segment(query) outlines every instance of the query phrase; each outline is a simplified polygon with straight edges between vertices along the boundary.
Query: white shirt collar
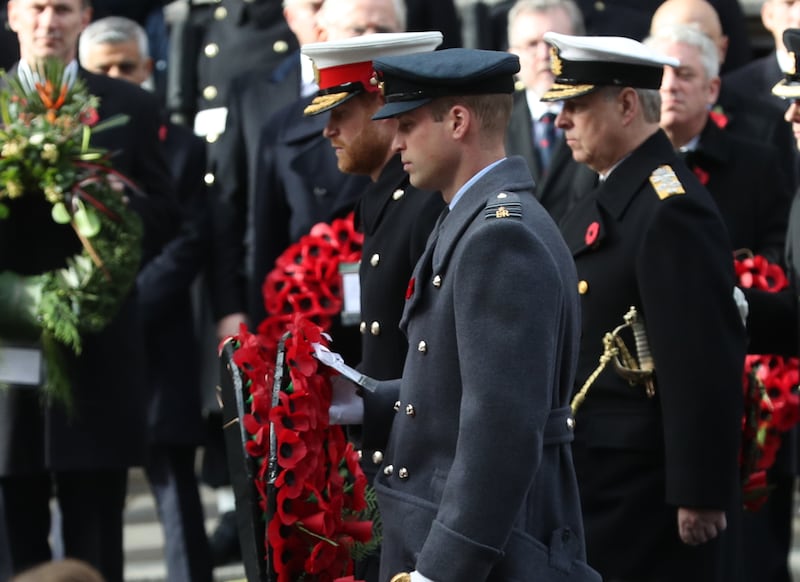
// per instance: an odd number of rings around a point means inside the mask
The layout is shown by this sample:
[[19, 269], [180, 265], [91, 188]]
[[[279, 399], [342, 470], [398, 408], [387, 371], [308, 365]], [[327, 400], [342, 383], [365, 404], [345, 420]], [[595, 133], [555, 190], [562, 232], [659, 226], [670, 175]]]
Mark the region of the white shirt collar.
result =
[[552, 113], [556, 115], [561, 112], [562, 102], [544, 102], [540, 101], [540, 97], [536, 92], [531, 89], [527, 89], [525, 93], [526, 97], [526, 101], [528, 105], [532, 120], [539, 120], [545, 113]]
[[505, 157], [490, 164], [478, 172], [463, 185], [456, 193], [448, 206], [451, 211], [466, 191], [473, 185], [483, 176], [500, 163], [506, 159]]

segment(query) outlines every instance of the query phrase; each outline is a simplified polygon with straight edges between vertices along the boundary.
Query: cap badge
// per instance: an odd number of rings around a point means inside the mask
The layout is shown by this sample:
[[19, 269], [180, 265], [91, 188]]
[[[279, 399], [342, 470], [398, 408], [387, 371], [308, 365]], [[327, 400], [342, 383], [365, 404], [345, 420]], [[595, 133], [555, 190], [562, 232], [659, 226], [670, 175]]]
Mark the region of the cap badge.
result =
[[563, 65], [559, 55], [558, 49], [552, 45], [550, 48], [550, 64], [552, 73], [556, 76], [558, 76], [562, 74]]
[[370, 85], [378, 87], [380, 87], [380, 84], [378, 80], [377, 75], [373, 73], [369, 80]]
[[686, 194], [680, 181], [671, 166], [667, 165], [662, 165], [654, 170], [650, 177], [650, 181], [660, 200], [664, 200], [674, 195]]

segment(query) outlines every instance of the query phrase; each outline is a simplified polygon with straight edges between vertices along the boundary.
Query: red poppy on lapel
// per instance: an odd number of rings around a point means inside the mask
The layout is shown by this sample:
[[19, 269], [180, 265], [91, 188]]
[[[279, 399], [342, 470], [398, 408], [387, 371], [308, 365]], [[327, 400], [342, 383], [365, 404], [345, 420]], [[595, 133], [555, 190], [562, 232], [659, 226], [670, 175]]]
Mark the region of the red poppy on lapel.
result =
[[729, 119], [725, 113], [719, 108], [716, 108], [709, 112], [709, 116], [712, 121], [721, 129], [725, 128], [729, 122]]
[[708, 184], [710, 177], [709, 173], [697, 166], [693, 168], [693, 171], [700, 183], [704, 186]]
[[413, 295], [415, 287], [415, 278], [412, 277], [409, 281], [406, 292], [405, 297], [406, 300], [409, 300]]
[[585, 235], [585, 242], [587, 246], [591, 246], [597, 240], [599, 233], [600, 226], [598, 222], [594, 220], [587, 228]]

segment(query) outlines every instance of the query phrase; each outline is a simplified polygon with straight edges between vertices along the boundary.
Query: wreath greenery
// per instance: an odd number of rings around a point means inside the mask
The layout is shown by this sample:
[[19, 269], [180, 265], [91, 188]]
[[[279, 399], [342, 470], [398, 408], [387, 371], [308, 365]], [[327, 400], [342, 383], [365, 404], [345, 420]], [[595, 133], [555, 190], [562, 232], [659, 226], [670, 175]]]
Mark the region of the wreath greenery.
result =
[[84, 335], [101, 331], [113, 319], [132, 287], [140, 265], [142, 226], [138, 215], [128, 207], [123, 191], [124, 186], [136, 188], [129, 180], [112, 169], [107, 152], [89, 146], [91, 134], [127, 122], [122, 115], [98, 124], [98, 98], [90, 94], [74, 68], [53, 59], [40, 64], [35, 71], [21, 70], [18, 77], [2, 74], [5, 87], [0, 94], [0, 144], [0, 220], [13, 219], [14, 200], [26, 196], [41, 196], [51, 204], [51, 217], [54, 222], [71, 226], [82, 247], [81, 253], [66, 258], [65, 267], [31, 276], [6, 271], [0, 272], [0, 301], [4, 306], [0, 320], [4, 340], [40, 340], [44, 354], [46, 375], [43, 385], [45, 395], [70, 406], [72, 402], [65, 348], [77, 356], [82, 352]]

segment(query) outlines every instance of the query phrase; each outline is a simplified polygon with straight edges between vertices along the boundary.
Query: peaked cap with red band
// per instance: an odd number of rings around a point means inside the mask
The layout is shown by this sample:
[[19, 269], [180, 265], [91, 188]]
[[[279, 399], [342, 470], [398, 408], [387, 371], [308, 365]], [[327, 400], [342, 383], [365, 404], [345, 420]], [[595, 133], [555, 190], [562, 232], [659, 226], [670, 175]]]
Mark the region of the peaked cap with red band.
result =
[[304, 111], [306, 116], [315, 115], [327, 111], [363, 92], [379, 92], [380, 88], [373, 70], [373, 59], [383, 57], [433, 51], [443, 40], [442, 33], [437, 31], [406, 33], [376, 33], [339, 41], [334, 41], [306, 44], [300, 51], [312, 59], [318, 79], [319, 91], [314, 99]]

